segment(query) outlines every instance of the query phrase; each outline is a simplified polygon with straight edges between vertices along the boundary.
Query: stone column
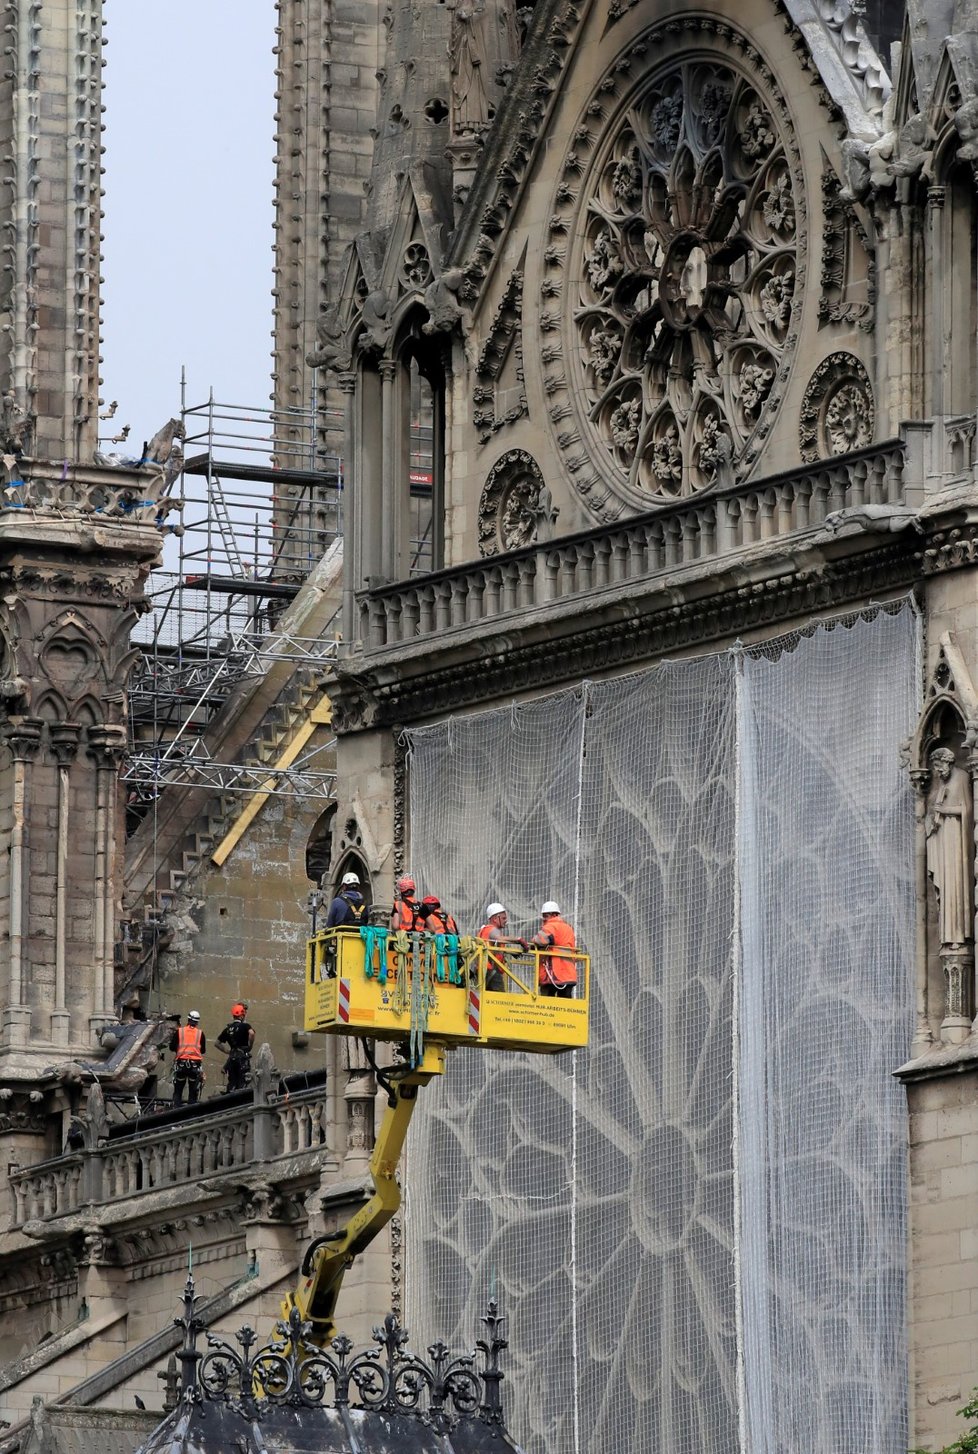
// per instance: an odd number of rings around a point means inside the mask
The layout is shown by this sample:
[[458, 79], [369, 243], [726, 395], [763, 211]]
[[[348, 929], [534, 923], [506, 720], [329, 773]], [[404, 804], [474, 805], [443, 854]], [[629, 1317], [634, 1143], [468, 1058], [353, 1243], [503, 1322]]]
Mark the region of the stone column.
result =
[[[945, 317], [946, 304], [945, 277], [945, 189], [941, 186], [931, 186], [927, 192], [927, 220], [931, 269], [931, 327], [935, 345], [931, 351], [930, 365], [931, 379], [931, 410], [943, 416], [948, 412], [946, 393], [946, 372], [950, 363], [948, 329], [952, 321]], [[944, 473], [948, 467], [943, 440], [939, 470]]]
[[401, 431], [398, 410], [399, 404], [397, 382], [398, 364], [393, 359], [383, 359], [379, 366], [381, 381], [382, 448], [382, 474], [385, 498], [382, 522], [381, 572], [386, 580], [399, 579], [403, 514], [402, 496], [409, 483], [400, 477], [401, 446]]
[[8, 1000], [3, 1012], [3, 1043], [10, 1048], [26, 1046], [31, 1032], [31, 1016], [24, 963], [27, 862], [27, 812], [31, 766], [38, 753], [43, 723], [38, 719], [22, 718], [6, 724], [2, 737], [12, 757], [11, 823], [9, 853], [9, 898], [8, 903], [9, 961]]
[[118, 812], [119, 784], [119, 768], [126, 749], [125, 729], [119, 726], [91, 727], [88, 732], [88, 754], [96, 764], [95, 880], [94, 892], [95, 932], [94, 955], [93, 1006], [90, 1024], [94, 1035], [101, 1026], [115, 1021], [113, 972], [114, 960], [116, 820]]
[[52, 725], [49, 734], [51, 748], [58, 765], [58, 782], [55, 921], [55, 1000], [50, 1014], [51, 1040], [54, 1045], [67, 1046], [70, 1038], [70, 1017], [66, 997], [66, 940], [69, 879], [70, 785], [70, 766], [76, 755], [80, 730], [79, 725], [66, 722]]
[[365, 1168], [370, 1159], [374, 1143], [374, 1103], [377, 1089], [376, 1082], [363, 1048], [357, 1039], [343, 1037], [344, 1061], [347, 1078], [344, 1094], [347, 1116], [345, 1166], [353, 1171]]
[[915, 1030], [911, 1053], [912, 1059], [927, 1053], [935, 1046], [929, 1016], [929, 972], [927, 930], [927, 874], [925, 825], [927, 796], [930, 774], [926, 769], [914, 769], [910, 774], [914, 795], [915, 817], [915, 894], [916, 916], [915, 951]]
[[[359, 482], [354, 478], [353, 460], [348, 456], [343, 465], [342, 502], [342, 521], [345, 549], [352, 549], [354, 554], [354, 567], [345, 566], [341, 622], [341, 633], [343, 641], [351, 643], [356, 639], [357, 627], [355, 597], [356, 585], [361, 577], [356, 494]], [[348, 441], [353, 439], [356, 413], [356, 375], [350, 371], [339, 375], [337, 382], [343, 397], [345, 437]]]

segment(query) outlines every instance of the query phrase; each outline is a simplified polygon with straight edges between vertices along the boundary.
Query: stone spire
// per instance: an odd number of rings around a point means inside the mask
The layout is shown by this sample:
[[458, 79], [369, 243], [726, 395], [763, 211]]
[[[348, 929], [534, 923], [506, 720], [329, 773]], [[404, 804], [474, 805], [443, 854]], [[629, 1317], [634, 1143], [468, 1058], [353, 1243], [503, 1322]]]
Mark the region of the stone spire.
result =
[[449, 59], [453, 6], [433, 0], [394, 0], [386, 23], [389, 27], [385, 59], [381, 74], [381, 88], [366, 225], [379, 249], [398, 216], [401, 187], [408, 173], [423, 177], [425, 190], [447, 223], [451, 181], [446, 149], [449, 138], [450, 90]]
[[8, 6], [0, 96], [0, 391], [28, 425], [19, 442], [36, 457], [90, 461], [96, 445], [99, 369], [102, 34], [101, 0], [77, 0], [73, 4], [20, 0]]

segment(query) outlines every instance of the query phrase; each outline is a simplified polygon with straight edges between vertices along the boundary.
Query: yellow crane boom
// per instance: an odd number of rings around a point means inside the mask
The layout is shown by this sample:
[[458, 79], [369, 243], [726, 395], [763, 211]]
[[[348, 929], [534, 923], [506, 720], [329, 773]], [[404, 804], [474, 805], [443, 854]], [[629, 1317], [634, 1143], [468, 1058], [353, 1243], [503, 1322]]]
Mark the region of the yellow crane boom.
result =
[[414, 1068], [405, 1067], [403, 1073], [392, 1071], [390, 1097], [369, 1165], [374, 1193], [339, 1232], [314, 1240], [305, 1251], [298, 1286], [283, 1300], [283, 1316], [287, 1322], [293, 1306], [311, 1327], [310, 1342], [325, 1347], [336, 1333], [334, 1314], [344, 1275], [351, 1264], [396, 1213], [402, 1201], [396, 1171], [420, 1088], [445, 1070], [445, 1050], [437, 1045], [426, 1047], [422, 1061]]

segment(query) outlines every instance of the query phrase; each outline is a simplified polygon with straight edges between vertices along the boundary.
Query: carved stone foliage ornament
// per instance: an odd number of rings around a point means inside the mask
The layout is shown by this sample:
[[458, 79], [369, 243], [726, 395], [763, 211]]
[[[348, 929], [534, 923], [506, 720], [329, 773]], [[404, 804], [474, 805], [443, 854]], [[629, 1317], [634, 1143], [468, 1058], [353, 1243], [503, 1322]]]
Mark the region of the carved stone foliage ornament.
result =
[[558, 512], [554, 507], [540, 469], [531, 455], [524, 450], [513, 450], [502, 456], [489, 473], [481, 495], [479, 511], [479, 547], [482, 557], [522, 548], [550, 535]]
[[[524, 275], [522, 265], [511, 274], [493, 317], [486, 340], [480, 352], [476, 366], [477, 384], [473, 394], [473, 421], [479, 432], [480, 442], [486, 443], [496, 431], [526, 415], [528, 411], [524, 378], [522, 340], [522, 314]], [[512, 388], [506, 389], [506, 371], [510, 367], [512, 374]]]
[[868, 445], [874, 440], [875, 409], [872, 385], [864, 365], [856, 356], [845, 352], [836, 352], [827, 356], [814, 372], [806, 388], [802, 404], [799, 429], [799, 440], [802, 460], [809, 463], [821, 458], [841, 455]]
[[[801, 310], [806, 215], [801, 170], [785, 105], [759, 53], [734, 28], [693, 16], [650, 33], [625, 53], [587, 106], [557, 188], [543, 289], [545, 299], [564, 295], [562, 346], [543, 349], [552, 419], [560, 419], [565, 397], [578, 412], [580, 433], [564, 433], [565, 463], [596, 516], [614, 517], [624, 505], [644, 508], [742, 479], [754, 466], [783, 393]], [[708, 48], [692, 60], [685, 58], [702, 30]], [[644, 54], [667, 56], [679, 52], [650, 69]]]
[[821, 294], [818, 307], [819, 326], [838, 324], [848, 327], [854, 325], [864, 332], [872, 332], [876, 289], [876, 270], [874, 254], [866, 232], [851, 202], [846, 199], [841, 181], [823, 154], [822, 190], [823, 234], [821, 277]]

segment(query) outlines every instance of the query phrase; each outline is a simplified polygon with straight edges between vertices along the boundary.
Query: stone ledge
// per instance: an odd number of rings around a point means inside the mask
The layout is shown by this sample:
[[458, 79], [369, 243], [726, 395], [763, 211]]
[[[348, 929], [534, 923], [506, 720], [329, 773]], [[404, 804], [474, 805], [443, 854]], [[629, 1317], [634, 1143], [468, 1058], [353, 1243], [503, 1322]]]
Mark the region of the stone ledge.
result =
[[960, 1045], [941, 1047], [907, 1062], [891, 1073], [898, 1079], [906, 1084], [966, 1073], [978, 1073], [978, 1037], [974, 1034]]

